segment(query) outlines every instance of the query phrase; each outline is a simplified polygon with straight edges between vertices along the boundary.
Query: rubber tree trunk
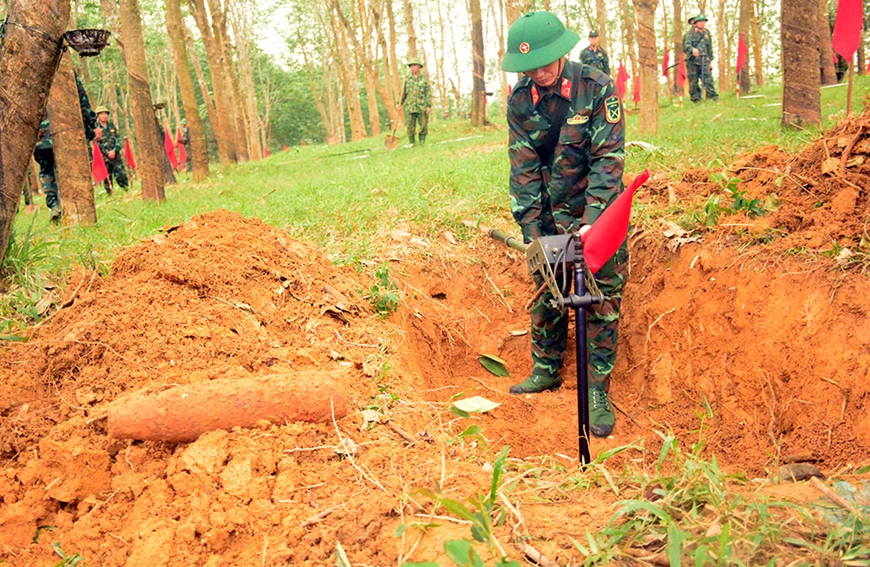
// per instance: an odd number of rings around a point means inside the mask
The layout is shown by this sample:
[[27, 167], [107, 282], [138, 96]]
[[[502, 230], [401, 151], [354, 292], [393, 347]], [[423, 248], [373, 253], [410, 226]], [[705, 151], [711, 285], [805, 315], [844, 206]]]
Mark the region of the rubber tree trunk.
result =
[[64, 225], [96, 224], [97, 220], [89, 156], [79, 97], [70, 55], [67, 51], [62, 56], [50, 93], [48, 105], [48, 116], [51, 124], [52, 140]]
[[61, 52], [61, 38], [66, 29], [69, 18], [70, 2], [61, 0], [13, 0], [8, 10], [5, 37], [0, 43], [0, 138], [0, 263], [4, 259], [22, 193], [22, 188], [48, 98], [51, 85]]
[[184, 35], [181, 25], [182, 17], [180, 0], [166, 0], [166, 14], [167, 30], [172, 44], [174, 61], [186, 120], [190, 138], [191, 164], [194, 182], [202, 182], [209, 174], [209, 168], [202, 122], [200, 118], [193, 81], [191, 76]]
[[820, 98], [820, 82], [818, 26], [817, 10], [819, 6], [817, 0], [783, 0], [781, 28], [783, 81], [782, 127], [816, 125], [821, 125]]
[[163, 152], [163, 139], [158, 139], [154, 124], [153, 100], [151, 96], [149, 75], [145, 57], [144, 41], [138, 0], [121, 0], [120, 5], [121, 26], [126, 45], [126, 54], [131, 110], [138, 143], [139, 160], [137, 172], [140, 176], [143, 200], [165, 201], [162, 166]]
[[641, 83], [640, 92], [640, 117], [639, 130], [641, 134], [656, 134], [658, 126], [658, 77], [659, 71], [656, 51], [654, 23], [657, 0], [632, 0], [637, 11], [638, 51]]
[[474, 126], [481, 126], [487, 123], [486, 108], [484, 43], [482, 14], [480, 0], [469, 0], [471, 23], [472, 61], [473, 80], [472, 85], [472, 102], [471, 121]]
[[[750, 44], [750, 28], [753, 10], [752, 7], [753, 0], [740, 0], [739, 21], [739, 25], [738, 38], [743, 40], [748, 47]], [[749, 94], [751, 87], [750, 67], [747, 56], [747, 60], [736, 79], [740, 87], [740, 93], [743, 95]], [[725, 54], [720, 51], [720, 56]], [[739, 41], [738, 43], [738, 51], [739, 49]]]
[[831, 42], [832, 42], [831, 29], [829, 25], [826, 0], [819, 0], [818, 12], [819, 46], [821, 81], [821, 85], [831, 85], [836, 83], [836, 71], [834, 63], [834, 55]]

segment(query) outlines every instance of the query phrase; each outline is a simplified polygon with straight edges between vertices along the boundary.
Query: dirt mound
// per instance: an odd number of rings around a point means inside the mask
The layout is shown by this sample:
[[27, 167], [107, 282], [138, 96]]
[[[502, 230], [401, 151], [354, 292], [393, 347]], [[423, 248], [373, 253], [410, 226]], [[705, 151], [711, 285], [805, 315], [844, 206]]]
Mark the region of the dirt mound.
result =
[[[575, 359], [568, 352], [562, 389], [534, 396], [509, 396], [506, 389], [530, 371], [527, 301], [533, 291], [522, 256], [482, 237], [463, 244], [431, 242], [406, 233], [392, 235], [424, 253], [390, 253], [389, 279], [401, 292], [398, 311], [386, 321], [375, 315], [360, 291], [372, 288], [370, 277], [331, 263], [316, 248], [290, 239], [283, 231], [227, 211], [200, 215], [124, 252], [107, 277], [91, 272], [75, 275], [61, 311], [34, 331], [31, 341], [0, 350], [0, 537], [1, 557], [13, 565], [54, 565], [58, 561], [48, 541], [106, 567], [153, 565], [321, 565], [333, 563], [338, 543], [355, 564], [378, 565], [441, 559], [444, 539], [469, 537], [468, 526], [454, 523], [415, 489], [434, 487], [458, 499], [489, 489], [489, 464], [503, 445], [512, 446], [506, 473], [537, 545], [552, 559], [579, 560], [570, 538], [608, 523], [617, 496], [606, 487], [578, 490]], [[755, 199], [776, 191], [782, 204], [775, 214], [757, 219], [730, 216], [698, 240], [667, 248], [664, 235], [638, 229], [631, 235], [632, 267], [623, 305], [620, 349], [611, 392], [621, 411], [613, 437], [592, 442], [593, 454], [618, 445], [641, 444], [653, 452], [627, 451], [611, 461], [615, 467], [646, 467], [666, 431], [689, 443], [703, 439], [725, 469], [764, 475], [782, 460], [812, 460], [828, 471], [870, 460], [870, 379], [870, 281], [855, 270], [833, 270], [835, 259], [781, 253], [789, 243], [823, 230], [843, 246], [860, 244], [867, 203], [866, 188], [867, 165], [854, 160], [869, 153], [861, 120], [848, 122], [796, 157], [771, 147], [744, 157], [731, 167]], [[209, 432], [188, 444], [113, 440], [106, 435], [106, 408], [127, 394], [213, 380], [324, 372], [333, 375], [350, 399], [347, 417], [327, 424], [259, 422], [255, 428]], [[659, 178], [642, 197], [659, 205], [702, 185], [707, 194], [720, 190], [707, 173], [694, 171], [670, 191]], [[481, 395], [501, 404], [486, 415], [463, 419], [447, 411], [452, 398]], [[480, 354], [494, 354], [508, 361], [509, 378], [493, 377], [477, 361]], [[846, 157], [846, 174], [814, 171], [827, 147], [832, 159]], [[508, 523], [495, 528], [501, 542], [511, 540]], [[39, 526], [51, 526], [52, 532], [31, 543]]]

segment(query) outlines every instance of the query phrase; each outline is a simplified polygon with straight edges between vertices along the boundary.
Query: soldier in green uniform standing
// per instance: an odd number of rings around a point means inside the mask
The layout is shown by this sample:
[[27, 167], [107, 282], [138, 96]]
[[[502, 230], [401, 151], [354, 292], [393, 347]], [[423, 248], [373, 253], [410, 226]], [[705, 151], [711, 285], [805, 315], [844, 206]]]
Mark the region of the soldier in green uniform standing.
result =
[[580, 52], [580, 62], [597, 68], [609, 76], [610, 72], [609, 60], [607, 55], [603, 48], [599, 47], [599, 35], [597, 31], [593, 30], [588, 34], [589, 46]]
[[[566, 57], [580, 37], [566, 28], [555, 15], [545, 11], [527, 13], [510, 27], [502, 69], [523, 74], [508, 99], [507, 120], [509, 128], [510, 192], [512, 214], [521, 228], [524, 242], [528, 243], [539, 237], [573, 232], [584, 233], [623, 190], [622, 177], [624, 165], [624, 120], [622, 106], [611, 78], [594, 67], [570, 62]], [[598, 287], [609, 299], [603, 304], [594, 306], [587, 315], [590, 426], [593, 435], [604, 438], [611, 433], [615, 419], [609, 398], [610, 376], [615, 362], [622, 291], [627, 277], [628, 250], [626, 242], [595, 276]], [[533, 369], [530, 377], [509, 389], [512, 394], [535, 393], [559, 388], [562, 383], [561, 372], [567, 340], [569, 312], [550, 308], [551, 295], [547, 290], [531, 309], [531, 350]]]
[[404, 109], [408, 137], [411, 144], [416, 144], [416, 128], [419, 123], [419, 144], [424, 146], [428, 131], [428, 119], [431, 106], [430, 84], [428, 78], [421, 72], [423, 65], [419, 59], [415, 58], [408, 62], [410, 73], [405, 80], [400, 104]]
[[190, 135], [188, 127], [185, 119], [180, 120], [181, 136], [177, 141], [184, 146], [185, 156], [184, 170], [190, 173], [191, 169], [190, 137]]
[[[37, 142], [35, 146], [33, 155], [40, 168], [40, 183], [46, 198], [46, 206], [51, 210], [50, 221], [55, 224], [60, 222], [62, 215], [59, 192], [57, 181], [56, 166], [51, 136], [51, 125], [46, 115], [40, 124]], [[102, 132], [97, 123], [96, 114], [92, 111], [85, 88], [76, 75], [75, 80], [77, 86], [84, 129], [88, 141], [99, 140]]]
[[683, 48], [686, 55], [687, 73], [690, 90], [690, 95], [692, 102], [699, 103], [702, 97], [701, 91], [702, 87], [706, 92], [706, 98], [718, 102], [718, 94], [713, 83], [712, 72], [712, 65], [713, 55], [711, 34], [705, 27], [708, 18], [702, 13], [695, 17], [693, 28], [684, 36]]
[[103, 155], [109, 176], [104, 182], [107, 193], [112, 195], [112, 182], [113, 178], [121, 188], [127, 190], [129, 183], [121, 154], [122, 148], [121, 139], [116, 125], [109, 120], [109, 111], [107, 107], [101, 106], [95, 110], [97, 115], [98, 125], [102, 130], [102, 135], [98, 145]]

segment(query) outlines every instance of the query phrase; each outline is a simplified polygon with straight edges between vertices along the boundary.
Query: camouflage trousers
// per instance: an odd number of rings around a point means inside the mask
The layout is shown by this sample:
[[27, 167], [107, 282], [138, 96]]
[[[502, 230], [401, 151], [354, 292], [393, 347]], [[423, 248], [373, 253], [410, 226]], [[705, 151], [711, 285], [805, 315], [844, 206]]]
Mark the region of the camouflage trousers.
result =
[[36, 148], [33, 155], [35, 160], [38, 164], [40, 169], [39, 177], [41, 186], [46, 198], [46, 207], [53, 209], [60, 206], [59, 192], [56, 180], [56, 173], [54, 153], [52, 147], [46, 148]]
[[706, 92], [706, 99], [718, 100], [718, 94], [713, 83], [712, 70], [709, 69], [703, 70], [701, 63], [689, 63], [687, 66], [687, 75], [689, 83], [690, 97], [693, 102], [699, 102], [702, 98], [702, 85]]
[[119, 154], [116, 154], [115, 159], [106, 159], [106, 165], [109, 176], [104, 183], [108, 190], [108, 188], [113, 178], [118, 185], [118, 186], [124, 189], [128, 188], [129, 183], [123, 160]]
[[419, 140], [421, 145], [424, 144], [428, 133], [428, 115], [424, 111], [419, 113], [406, 113], [406, 126], [409, 142], [413, 144], [415, 143], [415, 139], [417, 125], [419, 124]]
[[[605, 390], [609, 390], [609, 379], [615, 363], [618, 339], [618, 330], [622, 293], [627, 278], [629, 256], [626, 241], [594, 277], [598, 288], [609, 299], [600, 305], [595, 305], [586, 311], [587, 325], [587, 352], [588, 376], [590, 384], [602, 384]], [[568, 328], [571, 310], [559, 311], [548, 306], [552, 296], [548, 289], [531, 308], [531, 321], [533, 374], [545, 376], [559, 376], [563, 363], [568, 335]], [[540, 285], [543, 281], [536, 277], [536, 284]]]

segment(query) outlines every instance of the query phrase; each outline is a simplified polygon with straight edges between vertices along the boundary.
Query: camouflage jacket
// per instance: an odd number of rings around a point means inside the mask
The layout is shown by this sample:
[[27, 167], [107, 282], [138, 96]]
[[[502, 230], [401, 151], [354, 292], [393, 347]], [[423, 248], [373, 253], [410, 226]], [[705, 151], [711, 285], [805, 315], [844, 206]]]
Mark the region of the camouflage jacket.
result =
[[594, 51], [592, 50], [590, 46], [581, 51], [580, 56], [580, 61], [583, 63], [597, 68], [606, 74], [611, 75], [608, 56], [604, 50], [600, 48]]
[[[712, 38], [710, 31], [705, 28], [701, 30], [694, 28], [685, 34], [683, 41], [683, 49], [686, 55], [686, 61], [696, 64], [701, 64], [701, 55], [703, 55], [707, 63], [713, 61]], [[697, 58], [692, 55], [692, 48], [697, 48], [699, 52], [699, 56]]]
[[404, 83], [403, 92], [400, 104], [402, 104], [406, 113], [423, 113], [427, 108], [432, 107], [430, 91], [430, 84], [428, 79], [422, 71], [415, 77], [412, 73], [407, 76]]
[[[567, 62], [558, 88], [553, 91], [540, 88], [524, 75], [516, 85], [508, 101], [507, 118], [509, 128], [510, 188], [512, 214], [520, 226], [526, 243], [538, 237], [575, 231], [581, 224], [592, 224], [623, 190], [622, 177], [624, 165], [624, 120], [621, 103], [612, 79], [593, 67]], [[543, 165], [536, 148], [543, 146], [560, 99], [570, 100], [567, 118], [561, 126], [557, 144], [552, 156]]]
[[116, 154], [116, 158], [119, 156], [122, 148], [122, 139], [116, 126], [113, 122], [107, 121], [107, 125], [101, 126], [98, 122], [97, 126], [102, 128], [102, 134], [101, 138], [98, 142], [98, 144], [105, 157], [108, 159], [108, 152], [113, 150]]
[[189, 145], [190, 140], [189, 129], [185, 126], [180, 127], [180, 137], [178, 137], [177, 142], [185, 145]]

